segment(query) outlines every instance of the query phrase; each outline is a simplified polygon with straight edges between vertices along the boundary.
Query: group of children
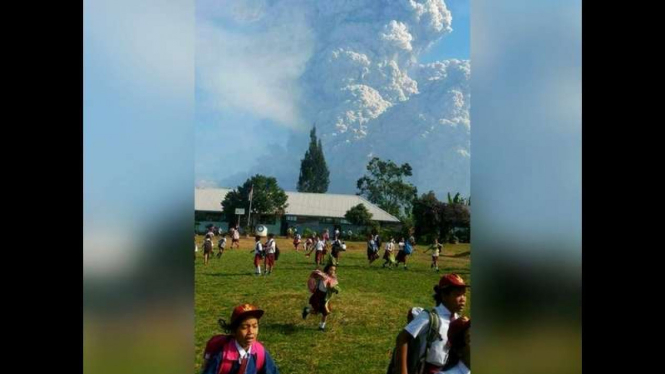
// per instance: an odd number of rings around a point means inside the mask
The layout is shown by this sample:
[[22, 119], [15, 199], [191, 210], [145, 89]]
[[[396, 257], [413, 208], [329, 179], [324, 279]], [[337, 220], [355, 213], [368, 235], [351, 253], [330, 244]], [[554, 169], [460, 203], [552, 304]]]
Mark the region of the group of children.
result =
[[[346, 250], [346, 246], [339, 236], [339, 230], [335, 231], [334, 239], [330, 241], [328, 230], [324, 230], [322, 236], [312, 235], [305, 241], [304, 248], [305, 255], [309, 258], [312, 252], [315, 252], [315, 264], [317, 268], [324, 264], [324, 260], [328, 252], [328, 243], [331, 243], [331, 252], [327, 261], [338, 265], [341, 252]], [[401, 262], [407, 271], [407, 257], [413, 253], [415, 245], [415, 239], [412, 234], [406, 241], [402, 236], [397, 244], [392, 237], [385, 243], [382, 268], [398, 267]], [[254, 252], [254, 264], [257, 275], [262, 275], [260, 264], [263, 260], [266, 275], [271, 273], [274, 265], [276, 246], [273, 234], [269, 234], [269, 239], [264, 245], [260, 244], [260, 236], [255, 238], [256, 242], [255, 248], [250, 252]], [[379, 258], [379, 251], [381, 247], [381, 240], [379, 234], [369, 234], [367, 244], [367, 256], [370, 265]], [[431, 268], [439, 273], [438, 260], [444, 247], [436, 238], [434, 243], [425, 252], [432, 251], [432, 259]], [[213, 241], [215, 234], [211, 228], [205, 235], [203, 248], [204, 252], [204, 264], [207, 264], [213, 251]], [[218, 244], [218, 252], [216, 257], [220, 258], [225, 250], [227, 241], [226, 234], [221, 234]], [[239, 231], [232, 227], [229, 231], [232, 239], [231, 247], [239, 248]], [[297, 252], [302, 242], [302, 236], [295, 231], [293, 243], [294, 248]], [[397, 254], [394, 253], [397, 248]]]
[[[412, 308], [408, 313], [407, 324], [397, 337], [397, 342], [388, 370], [388, 374], [410, 374], [415, 372], [434, 374], [470, 374], [470, 319], [460, 315], [466, 304], [466, 289], [469, 287], [458, 274], [445, 274], [434, 287], [435, 307], [430, 310], [419, 308]], [[201, 374], [278, 374], [279, 370], [271, 356], [258, 340], [260, 318], [264, 315], [264, 311], [251, 304], [243, 304], [234, 308], [228, 323], [224, 319], [219, 320], [220, 326], [228, 333], [214, 336], [206, 343]], [[317, 269], [310, 274], [308, 285], [310, 292], [309, 305], [302, 310], [302, 318], [306, 319], [311, 314], [322, 314], [318, 330], [325, 331], [326, 318], [333, 311], [329, 302], [333, 295], [340, 292], [334, 264], [328, 263], [322, 271]]]
[[[204, 261], [204, 265], [208, 264], [209, 260], [213, 255], [215, 231], [213, 227], [209, 228], [204, 237], [203, 248], [204, 252], [203, 255]], [[218, 241], [218, 246], [217, 244], [218, 252], [215, 258], [221, 258], [226, 248], [227, 241], [226, 234], [220, 231], [219, 230], [218, 235], [222, 237]], [[232, 243], [230, 249], [234, 247], [239, 248], [240, 246], [240, 235], [238, 229], [233, 227], [229, 229], [229, 233], [232, 239]], [[198, 252], [198, 244], [195, 247], [195, 252]]]
[[[312, 235], [306, 240], [304, 248], [305, 256], [309, 258], [312, 252], [315, 252], [315, 257], [314, 261], [317, 269], [325, 263], [339, 264], [341, 252], [346, 251], [346, 245], [339, 236], [339, 230], [336, 230], [332, 241], [330, 238], [328, 230], [324, 230], [321, 237], [317, 235]], [[300, 239], [297, 234], [294, 240], [294, 244], [296, 251], [300, 242]], [[330, 243], [330, 254], [328, 251], [329, 245]]]
[[[402, 237], [397, 244], [392, 236], [385, 244], [383, 258], [385, 261], [381, 267], [391, 269], [393, 267], [398, 267], [401, 262], [407, 271], [407, 257], [413, 253], [415, 245], [415, 238], [411, 236], [406, 240]], [[367, 245], [367, 255], [370, 264], [379, 258], [380, 239], [379, 235], [369, 235]], [[438, 263], [438, 257], [440, 257], [443, 247], [436, 238], [435, 241], [425, 252], [432, 250], [432, 262], [430, 267], [439, 272]], [[397, 248], [397, 255], [394, 254]]]

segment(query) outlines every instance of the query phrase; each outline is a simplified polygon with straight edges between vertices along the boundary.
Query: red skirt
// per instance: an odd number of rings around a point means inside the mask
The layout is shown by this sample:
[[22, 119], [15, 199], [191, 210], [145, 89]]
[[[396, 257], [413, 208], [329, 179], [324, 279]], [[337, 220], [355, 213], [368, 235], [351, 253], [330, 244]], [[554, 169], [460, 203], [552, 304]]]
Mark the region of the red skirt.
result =
[[257, 254], [255, 254], [254, 261], [254, 266], [260, 266], [262, 260], [262, 256]]
[[318, 289], [310, 296], [309, 302], [312, 307], [312, 313], [315, 314], [319, 313], [325, 316], [327, 316], [332, 310], [329, 302], [326, 306], [325, 300], [326, 294]]
[[319, 263], [323, 262], [324, 256], [324, 255], [323, 251], [316, 251], [316, 255], [315, 260], [318, 264]]

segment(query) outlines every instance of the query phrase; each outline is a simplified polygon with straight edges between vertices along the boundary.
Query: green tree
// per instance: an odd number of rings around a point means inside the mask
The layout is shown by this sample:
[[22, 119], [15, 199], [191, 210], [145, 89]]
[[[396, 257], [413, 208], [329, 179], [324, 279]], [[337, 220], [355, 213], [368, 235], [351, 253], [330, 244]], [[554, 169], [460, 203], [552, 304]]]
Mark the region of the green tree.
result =
[[443, 205], [436, 197], [434, 191], [429, 191], [428, 193], [421, 195], [421, 197], [415, 200], [413, 206], [413, 213], [415, 228], [415, 236], [424, 238], [426, 242], [431, 242], [434, 238], [438, 238], [440, 234], [441, 224], [441, 213]]
[[321, 140], [319, 140], [317, 144], [316, 129], [314, 126], [310, 133], [310, 143], [304, 157], [301, 162], [301, 167], [297, 187], [297, 191], [301, 192], [322, 193], [327, 192], [329, 184], [329, 173], [323, 152]]
[[357, 226], [361, 226], [367, 228], [373, 226], [372, 215], [365, 206], [365, 205], [361, 203], [349, 209], [345, 214], [345, 219]]
[[221, 203], [223, 208], [223, 212], [227, 221], [233, 224], [238, 223], [235, 213], [235, 208], [244, 208], [247, 215], [249, 211], [250, 200], [249, 195], [253, 185], [253, 194], [251, 208], [251, 221], [249, 226], [253, 226], [252, 222], [257, 222], [261, 215], [282, 214], [285, 208], [288, 206], [287, 201], [288, 197], [282, 188], [278, 186], [276, 178], [258, 175], [258, 174], [246, 180], [244, 184], [229, 192]]
[[441, 204], [441, 206], [439, 213], [440, 234], [444, 235], [444, 240], [449, 240], [453, 235], [455, 228], [468, 229], [470, 228], [470, 206], [462, 203], [444, 204]]
[[364, 176], [357, 181], [358, 195], [364, 196], [371, 202], [377, 205], [389, 213], [400, 218], [404, 218], [410, 214], [413, 202], [417, 195], [417, 188], [403, 179], [412, 175], [412, 167], [407, 163], [398, 165], [391, 161], [382, 161], [378, 157], [374, 157], [367, 165], [367, 170], [369, 174]]

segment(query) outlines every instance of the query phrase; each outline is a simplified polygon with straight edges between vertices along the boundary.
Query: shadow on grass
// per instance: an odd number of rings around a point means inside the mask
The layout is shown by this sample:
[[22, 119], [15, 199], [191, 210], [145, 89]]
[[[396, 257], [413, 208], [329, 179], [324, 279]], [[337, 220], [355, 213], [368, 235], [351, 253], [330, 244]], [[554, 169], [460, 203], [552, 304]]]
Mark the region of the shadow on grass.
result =
[[295, 333], [311, 330], [305, 326], [288, 323], [271, 323], [266, 325], [265, 323], [264, 328], [270, 329], [271, 332], [278, 332], [283, 335], [291, 335]]
[[470, 256], [471, 252], [469, 251], [465, 252], [462, 252], [457, 254], [449, 255], [443, 255], [443, 257], [449, 257], [453, 258], [466, 257]]

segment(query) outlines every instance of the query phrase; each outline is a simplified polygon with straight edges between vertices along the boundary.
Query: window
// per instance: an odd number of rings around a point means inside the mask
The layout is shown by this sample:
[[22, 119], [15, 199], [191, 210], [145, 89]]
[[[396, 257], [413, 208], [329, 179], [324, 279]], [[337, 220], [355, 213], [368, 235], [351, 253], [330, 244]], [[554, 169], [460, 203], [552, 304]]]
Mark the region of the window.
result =
[[289, 221], [295, 222], [297, 221], [297, 217], [295, 216], [286, 216], [286, 220]]
[[264, 224], [270, 225], [274, 225], [276, 223], [276, 219], [275, 215], [269, 215], [263, 216], [264, 215], [260, 216], [259, 223]]
[[219, 222], [223, 221], [224, 218], [222, 213], [215, 212], [195, 211], [195, 221], [200, 222], [204, 221], [207, 222]]

